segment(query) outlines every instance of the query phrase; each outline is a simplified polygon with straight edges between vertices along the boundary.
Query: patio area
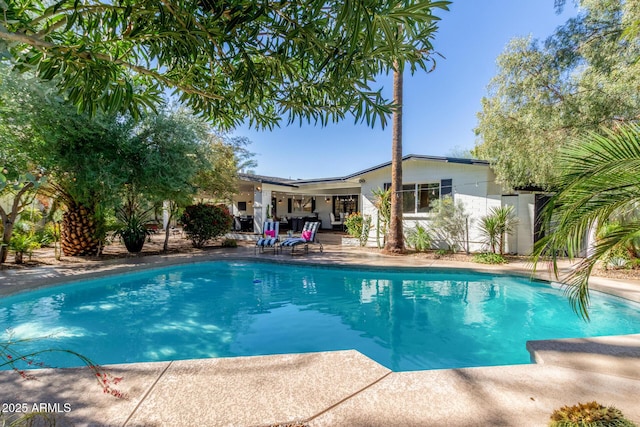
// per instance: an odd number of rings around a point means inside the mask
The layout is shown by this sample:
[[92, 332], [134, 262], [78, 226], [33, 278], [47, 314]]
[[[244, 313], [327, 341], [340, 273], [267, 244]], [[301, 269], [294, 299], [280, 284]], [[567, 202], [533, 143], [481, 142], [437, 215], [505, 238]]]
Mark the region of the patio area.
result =
[[[530, 342], [526, 346], [537, 364], [395, 373], [353, 350], [317, 353], [159, 362], [109, 366], [114, 376], [123, 377], [121, 389], [130, 397], [125, 401], [103, 394], [88, 369], [38, 370], [36, 381], [26, 381], [14, 372], [0, 371], [0, 401], [4, 403], [51, 404], [68, 405], [70, 411], [56, 413], [58, 424], [144, 426], [260, 426], [305, 424], [311, 426], [483, 426], [487, 425], [526, 426], [546, 425], [553, 410], [565, 405], [593, 401], [617, 407], [631, 420], [640, 423], [640, 406], [636, 403], [640, 391], [640, 335]], [[251, 242], [247, 241], [234, 250], [215, 249], [198, 253], [134, 257], [15, 270], [0, 270], [0, 294], [64, 282], [87, 276], [93, 277], [179, 263], [254, 257]], [[263, 254], [256, 257], [282, 262], [465, 268], [530, 274], [526, 262], [513, 262], [506, 266], [485, 266], [444, 259], [429, 260], [416, 256], [387, 256], [357, 248], [343, 248], [339, 243], [340, 233], [321, 233], [325, 253], [312, 250], [305, 256]], [[592, 287], [640, 302], [640, 282], [594, 278]]]

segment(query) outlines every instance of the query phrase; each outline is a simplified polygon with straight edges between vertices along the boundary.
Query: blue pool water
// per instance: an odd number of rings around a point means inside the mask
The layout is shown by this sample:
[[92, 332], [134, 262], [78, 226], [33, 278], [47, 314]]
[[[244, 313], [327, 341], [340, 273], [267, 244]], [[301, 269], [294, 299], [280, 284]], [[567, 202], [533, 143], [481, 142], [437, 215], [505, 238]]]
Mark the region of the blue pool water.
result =
[[[640, 305], [598, 293], [592, 294], [591, 323], [584, 322], [573, 313], [561, 290], [543, 282], [532, 282], [524, 278], [455, 271], [433, 271], [336, 268], [249, 262], [212, 262], [165, 268], [87, 281], [0, 298], [0, 326], [11, 329], [14, 340], [53, 335], [49, 338], [25, 342], [17, 347], [23, 352], [51, 347], [76, 350], [100, 364], [355, 349], [395, 371], [529, 363], [526, 340], [640, 333]], [[76, 366], [82, 363], [68, 355], [49, 353], [40, 358], [49, 366]]]

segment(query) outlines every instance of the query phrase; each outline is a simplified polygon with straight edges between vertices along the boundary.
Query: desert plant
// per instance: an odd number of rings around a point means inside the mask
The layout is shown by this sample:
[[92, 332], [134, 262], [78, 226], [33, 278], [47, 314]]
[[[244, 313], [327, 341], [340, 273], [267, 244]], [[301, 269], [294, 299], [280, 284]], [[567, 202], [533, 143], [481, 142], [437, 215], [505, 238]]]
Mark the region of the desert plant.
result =
[[408, 246], [419, 252], [423, 252], [429, 250], [432, 245], [433, 239], [431, 235], [426, 228], [418, 222], [416, 222], [415, 227], [406, 233], [405, 240]]
[[[385, 244], [386, 238], [387, 228], [390, 222], [391, 214], [391, 189], [383, 190], [379, 188], [372, 191], [374, 198], [373, 203], [378, 212], [376, 226], [376, 241], [379, 249]], [[380, 238], [383, 237], [383, 242], [381, 245]]]
[[232, 218], [226, 206], [222, 205], [214, 205], [202, 203], [186, 207], [179, 221], [183, 224], [183, 229], [195, 248], [202, 248], [207, 241], [222, 235], [231, 229], [232, 222]]
[[150, 235], [150, 231], [147, 227], [149, 220], [149, 216], [150, 210], [142, 210], [138, 204], [127, 205], [117, 210], [116, 215], [118, 222], [117, 228], [114, 233], [115, 236], [121, 237], [128, 251], [132, 253], [136, 253], [141, 251], [144, 245], [145, 239]]
[[514, 207], [510, 205], [491, 208], [489, 214], [481, 218], [479, 230], [484, 240], [484, 242], [493, 253], [497, 253], [504, 254], [506, 236], [510, 234], [518, 223], [518, 219], [514, 215]]
[[579, 403], [571, 407], [565, 406], [559, 409], [555, 410], [551, 416], [550, 427], [635, 427], [634, 423], [625, 418], [621, 411], [613, 407], [606, 407], [594, 401], [587, 403]]
[[372, 218], [369, 216], [365, 217], [363, 217], [362, 229], [360, 237], [360, 246], [364, 247], [368, 241], [371, 227]]
[[496, 216], [496, 220], [498, 224], [499, 240], [499, 253], [503, 256], [505, 247], [506, 236], [513, 232], [519, 221], [514, 212], [514, 207], [510, 205], [507, 205], [492, 209], [492, 213]]
[[496, 254], [499, 243], [499, 225], [496, 216], [492, 215], [488, 215], [480, 218], [479, 231], [483, 239], [483, 243], [490, 249], [492, 253]]
[[15, 263], [20, 265], [23, 261], [23, 255], [26, 254], [31, 256], [33, 250], [39, 248], [40, 244], [37, 240], [36, 236], [31, 233], [25, 233], [21, 232], [19, 233], [15, 233], [13, 234], [9, 243], [9, 248], [15, 252]]
[[473, 261], [477, 263], [486, 264], [503, 264], [508, 262], [501, 254], [493, 253], [478, 253], [473, 256]]
[[464, 206], [461, 201], [455, 202], [451, 196], [448, 196], [434, 201], [431, 205], [432, 218], [431, 229], [434, 239], [445, 243], [450, 251], [455, 252], [462, 247], [466, 247], [465, 242], [465, 237], [469, 216], [465, 211]]

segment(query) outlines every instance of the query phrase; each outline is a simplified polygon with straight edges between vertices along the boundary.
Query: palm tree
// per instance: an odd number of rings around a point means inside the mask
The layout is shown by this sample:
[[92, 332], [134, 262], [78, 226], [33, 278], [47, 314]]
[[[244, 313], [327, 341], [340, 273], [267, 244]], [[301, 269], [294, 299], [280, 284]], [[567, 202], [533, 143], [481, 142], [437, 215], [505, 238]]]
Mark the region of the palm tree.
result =
[[[543, 212], [543, 227], [547, 235], [536, 243], [534, 250], [534, 268], [541, 259], [551, 260], [555, 276], [559, 277], [558, 257], [566, 252], [570, 259], [584, 256], [575, 268], [563, 279], [568, 286], [567, 291], [574, 311], [588, 320], [589, 292], [589, 278], [594, 266], [612, 250], [636, 241], [640, 233], [640, 220], [637, 214], [640, 197], [640, 127], [636, 124], [626, 124], [611, 130], [603, 130], [601, 134], [590, 133], [583, 139], [570, 144], [560, 152], [560, 166], [562, 173], [555, 186], [559, 191], [550, 199]], [[625, 217], [618, 227], [608, 232], [583, 254], [588, 234], [610, 220]]]
[[398, 61], [394, 61], [393, 84], [393, 95], [395, 107], [393, 111], [392, 133], [391, 196], [391, 211], [388, 238], [385, 245], [385, 250], [390, 252], [399, 253], [404, 252], [403, 220], [402, 167], [402, 114], [403, 92], [403, 72]]

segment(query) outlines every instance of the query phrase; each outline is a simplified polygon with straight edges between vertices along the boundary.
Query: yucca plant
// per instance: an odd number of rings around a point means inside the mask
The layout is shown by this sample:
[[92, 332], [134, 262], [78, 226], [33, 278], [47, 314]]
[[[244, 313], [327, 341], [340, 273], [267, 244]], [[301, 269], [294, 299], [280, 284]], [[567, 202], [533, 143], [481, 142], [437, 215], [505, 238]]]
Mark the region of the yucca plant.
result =
[[[536, 243], [533, 254], [534, 268], [541, 259], [551, 261], [555, 275], [559, 277], [558, 256], [566, 252], [571, 260], [584, 254], [585, 238], [591, 230], [624, 213], [637, 212], [640, 200], [640, 126], [632, 123], [609, 130], [603, 130], [601, 134], [591, 133], [571, 143], [560, 151], [559, 166], [561, 173], [554, 186], [558, 190], [545, 206], [543, 213], [543, 226], [546, 236]], [[595, 242], [586, 255], [563, 281], [568, 285], [567, 292], [574, 310], [588, 320], [589, 292], [589, 278], [594, 266], [614, 248], [624, 243], [637, 239], [640, 228], [639, 215], [628, 215], [620, 225]]]
[[479, 231], [483, 238], [484, 242], [491, 251], [491, 253], [496, 253], [496, 250], [499, 244], [499, 235], [500, 235], [498, 219], [493, 215], [488, 215], [480, 218]]

